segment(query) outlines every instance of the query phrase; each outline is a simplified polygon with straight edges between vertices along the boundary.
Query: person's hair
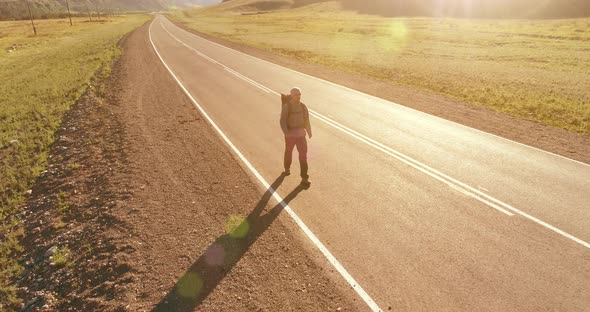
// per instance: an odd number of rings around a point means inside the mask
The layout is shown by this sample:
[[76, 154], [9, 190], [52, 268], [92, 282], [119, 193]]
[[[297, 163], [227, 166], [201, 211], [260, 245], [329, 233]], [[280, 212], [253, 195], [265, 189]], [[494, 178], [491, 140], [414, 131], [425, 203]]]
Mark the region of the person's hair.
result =
[[290, 95], [295, 95], [299, 94], [299, 95], [301, 94], [301, 90], [297, 87], [293, 87], [290, 91]]

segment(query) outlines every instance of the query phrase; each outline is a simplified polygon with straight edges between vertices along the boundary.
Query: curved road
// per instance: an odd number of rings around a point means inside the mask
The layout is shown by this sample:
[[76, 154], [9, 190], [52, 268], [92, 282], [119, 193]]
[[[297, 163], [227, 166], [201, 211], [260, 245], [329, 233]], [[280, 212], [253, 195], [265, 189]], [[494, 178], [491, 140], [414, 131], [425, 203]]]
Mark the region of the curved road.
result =
[[[311, 109], [314, 137], [309, 141], [311, 188], [289, 205], [375, 303], [373, 309], [408, 311], [586, 311], [590, 308], [590, 166], [451, 122], [275, 65], [216, 44], [180, 29], [165, 18], [157, 15], [150, 28], [151, 40], [162, 59], [186, 89], [265, 180], [273, 181], [282, 170], [283, 139], [278, 124], [280, 106], [277, 92], [287, 93], [291, 86], [299, 86], [303, 92], [302, 100]], [[293, 172], [282, 188], [289, 189], [298, 183], [298, 165], [295, 157]]]

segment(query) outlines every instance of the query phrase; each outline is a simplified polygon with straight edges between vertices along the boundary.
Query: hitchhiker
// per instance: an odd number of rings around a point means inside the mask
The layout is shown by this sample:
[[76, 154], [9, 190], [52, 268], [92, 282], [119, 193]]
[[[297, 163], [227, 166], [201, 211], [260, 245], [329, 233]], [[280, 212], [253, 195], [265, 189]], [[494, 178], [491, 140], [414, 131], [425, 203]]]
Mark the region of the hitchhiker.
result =
[[280, 122], [285, 138], [284, 167], [285, 171], [282, 173], [286, 176], [290, 175], [290, 168], [292, 161], [292, 151], [296, 145], [299, 156], [300, 172], [302, 180], [301, 184], [309, 188], [311, 182], [308, 174], [307, 151], [307, 145], [306, 134], [311, 140], [312, 134], [308, 109], [301, 101], [301, 90], [295, 87], [291, 89], [289, 96], [281, 95], [282, 103], [282, 108]]

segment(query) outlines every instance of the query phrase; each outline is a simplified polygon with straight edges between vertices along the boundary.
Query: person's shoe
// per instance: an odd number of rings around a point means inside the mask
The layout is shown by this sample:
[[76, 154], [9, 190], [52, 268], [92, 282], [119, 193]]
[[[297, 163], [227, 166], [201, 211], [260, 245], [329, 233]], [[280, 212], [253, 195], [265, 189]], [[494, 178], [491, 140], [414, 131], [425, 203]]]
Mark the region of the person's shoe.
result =
[[309, 187], [311, 184], [311, 180], [308, 178], [303, 178], [300, 184], [305, 187]]
[[292, 173], [289, 172], [291, 171], [287, 169], [287, 171], [286, 169], [283, 173], [284, 176], [288, 176]]

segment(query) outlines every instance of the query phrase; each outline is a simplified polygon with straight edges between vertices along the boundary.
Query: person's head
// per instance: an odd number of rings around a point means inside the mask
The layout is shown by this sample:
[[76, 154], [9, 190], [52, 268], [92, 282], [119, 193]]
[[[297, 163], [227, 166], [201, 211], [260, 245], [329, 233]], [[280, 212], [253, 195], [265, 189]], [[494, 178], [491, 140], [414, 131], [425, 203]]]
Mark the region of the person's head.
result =
[[298, 103], [300, 102], [301, 96], [301, 90], [298, 88], [297, 87], [293, 87], [290, 91], [291, 98], [293, 102]]

